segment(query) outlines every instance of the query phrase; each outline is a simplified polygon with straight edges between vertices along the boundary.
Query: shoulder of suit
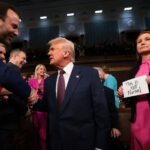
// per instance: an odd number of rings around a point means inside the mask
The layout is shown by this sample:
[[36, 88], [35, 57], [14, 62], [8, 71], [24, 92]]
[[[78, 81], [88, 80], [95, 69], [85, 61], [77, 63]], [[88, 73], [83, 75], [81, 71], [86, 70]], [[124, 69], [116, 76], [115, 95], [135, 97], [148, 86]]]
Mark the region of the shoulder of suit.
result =
[[75, 67], [81, 70], [82, 72], [82, 70], [85, 71], [94, 71], [96, 70], [91, 67], [87, 66], [81, 66], [75, 65]]
[[49, 80], [57, 76], [58, 73], [56, 72], [52, 74], [45, 79], [45, 80]]

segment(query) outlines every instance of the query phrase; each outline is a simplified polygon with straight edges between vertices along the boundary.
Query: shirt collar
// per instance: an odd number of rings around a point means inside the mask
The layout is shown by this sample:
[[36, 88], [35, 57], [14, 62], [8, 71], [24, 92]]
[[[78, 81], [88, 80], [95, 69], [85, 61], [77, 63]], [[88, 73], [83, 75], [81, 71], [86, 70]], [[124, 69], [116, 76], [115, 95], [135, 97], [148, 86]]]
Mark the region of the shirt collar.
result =
[[[71, 74], [71, 73], [73, 69], [74, 64], [71, 62], [70, 63], [66, 65], [63, 69], [64, 70], [66, 74]], [[57, 72], [60, 73], [60, 70]]]

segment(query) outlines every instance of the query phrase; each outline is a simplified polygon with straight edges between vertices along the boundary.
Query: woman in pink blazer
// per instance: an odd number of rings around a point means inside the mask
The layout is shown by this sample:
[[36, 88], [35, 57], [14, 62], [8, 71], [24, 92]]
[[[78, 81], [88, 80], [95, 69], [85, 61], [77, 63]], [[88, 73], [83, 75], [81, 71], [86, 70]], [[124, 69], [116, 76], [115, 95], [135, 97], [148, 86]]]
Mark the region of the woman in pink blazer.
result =
[[[46, 150], [46, 131], [47, 117], [47, 113], [45, 112], [32, 111], [32, 118], [34, 127], [35, 141], [36, 150]], [[46, 72], [46, 67], [42, 64], [38, 64], [35, 69], [35, 71], [33, 77], [30, 78], [28, 82], [31, 88], [35, 89], [37, 91], [39, 98], [39, 100], [42, 100], [44, 91], [44, 79], [48, 76]]]

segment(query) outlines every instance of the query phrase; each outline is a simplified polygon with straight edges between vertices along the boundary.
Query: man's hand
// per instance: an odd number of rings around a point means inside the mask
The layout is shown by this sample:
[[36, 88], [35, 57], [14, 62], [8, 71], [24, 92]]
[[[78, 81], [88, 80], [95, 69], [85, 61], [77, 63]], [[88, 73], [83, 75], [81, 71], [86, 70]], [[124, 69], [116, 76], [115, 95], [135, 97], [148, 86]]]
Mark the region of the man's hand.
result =
[[9, 98], [10, 94], [11, 96], [12, 94], [13, 93], [4, 88], [1, 88], [0, 95], [0, 101], [7, 102]]
[[29, 98], [28, 96], [28, 101], [29, 105], [35, 105], [33, 104], [37, 103], [39, 96], [38, 98], [37, 90], [31, 89], [31, 92]]
[[4, 88], [2, 88], [0, 92], [0, 96], [7, 95], [11, 95], [13, 93]]
[[116, 138], [120, 136], [121, 134], [120, 130], [116, 128], [112, 128], [111, 131], [111, 137]]

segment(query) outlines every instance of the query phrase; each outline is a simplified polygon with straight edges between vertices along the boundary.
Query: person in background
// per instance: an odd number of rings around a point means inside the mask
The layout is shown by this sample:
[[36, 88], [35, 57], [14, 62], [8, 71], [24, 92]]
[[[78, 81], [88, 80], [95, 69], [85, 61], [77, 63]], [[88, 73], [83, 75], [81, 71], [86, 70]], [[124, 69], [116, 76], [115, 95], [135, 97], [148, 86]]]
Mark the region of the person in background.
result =
[[17, 70], [15, 71], [21, 74], [21, 70], [23, 66], [27, 63], [26, 58], [26, 54], [23, 50], [17, 49], [13, 50], [12, 50], [10, 54], [9, 61], [7, 64], [9, 67], [15, 70]]
[[[128, 106], [132, 107], [131, 108], [131, 150], [149, 150], [150, 148], [150, 118], [149, 120], [150, 112], [150, 94], [144, 94], [142, 95], [136, 96], [129, 98], [124, 98], [123, 102], [128, 100]], [[136, 41], [137, 53], [139, 59], [138, 60], [137, 66], [131, 70], [130, 78], [135, 78], [143, 75], [147, 75], [146, 82], [147, 80], [148, 85], [150, 85], [150, 31], [144, 31], [142, 32], [141, 32]], [[118, 90], [118, 95], [121, 97], [123, 97], [123, 88], [121, 85]]]
[[[109, 115], [104, 93], [103, 88], [96, 70], [89, 67], [77, 66], [73, 64], [75, 59], [75, 55], [74, 44], [70, 41], [65, 38], [57, 37], [59, 38], [54, 39], [49, 42], [49, 50], [48, 54], [50, 59], [50, 64], [57, 68], [58, 72], [52, 75], [45, 80], [44, 85], [44, 92], [43, 101], [39, 101], [33, 105], [33, 109], [48, 112], [47, 141], [47, 150], [51, 149], [52, 150], [101, 150], [109, 150], [108, 137], [108, 133], [110, 128], [109, 123]], [[35, 99], [34, 103], [37, 101]]]
[[115, 77], [111, 74], [108, 73], [109, 70], [108, 67], [106, 67], [105, 65], [101, 67], [99, 67], [99, 74], [100, 78], [102, 81], [104, 86], [105, 86], [113, 90], [114, 91], [115, 103], [116, 108], [119, 108], [119, 105], [120, 101], [117, 94], [117, 81]]
[[[118, 111], [115, 105], [114, 92], [113, 90], [105, 86], [104, 87], [104, 91], [106, 98], [109, 112], [110, 120], [111, 129], [110, 132], [110, 137], [111, 137], [113, 138], [110, 138], [111, 148], [113, 150], [117, 150], [117, 144], [116, 140], [113, 140], [119, 137], [120, 135], [121, 137], [121, 133], [119, 129], [119, 123], [118, 118], [119, 120], [118, 115]], [[94, 67], [94, 70], [95, 68], [98, 72], [99, 74], [99, 70], [100, 68], [98, 67]]]
[[[46, 150], [46, 133], [47, 117], [47, 113], [45, 112], [32, 111], [32, 119], [34, 127], [34, 132], [35, 144], [36, 150]], [[31, 87], [36, 90], [39, 97], [39, 100], [42, 100], [44, 91], [44, 82], [45, 78], [49, 77], [48, 76], [46, 69], [46, 67], [42, 64], [38, 64], [35, 68], [34, 76], [31, 78], [30, 78], [28, 82], [30, 86]]]

